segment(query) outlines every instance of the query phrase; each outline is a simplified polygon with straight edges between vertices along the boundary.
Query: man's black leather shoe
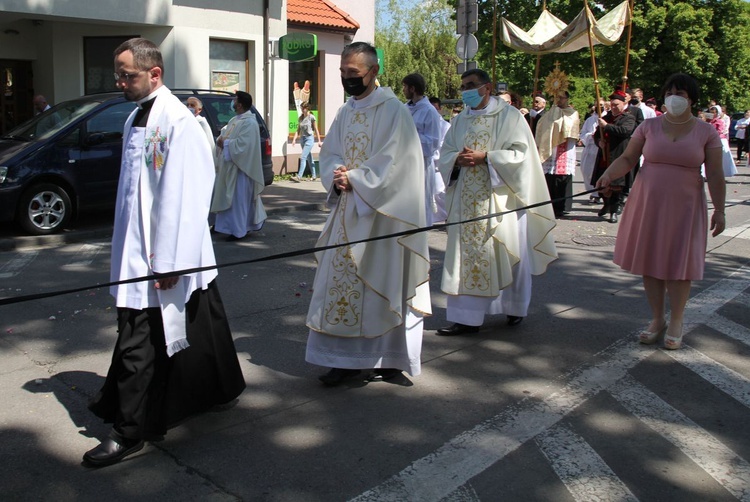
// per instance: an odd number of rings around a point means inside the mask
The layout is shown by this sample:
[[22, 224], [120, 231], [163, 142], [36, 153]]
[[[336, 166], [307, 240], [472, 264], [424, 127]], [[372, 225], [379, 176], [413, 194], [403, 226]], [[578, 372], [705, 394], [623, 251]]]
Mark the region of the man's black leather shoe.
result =
[[84, 454], [83, 459], [86, 464], [96, 467], [102, 467], [114, 464], [122, 460], [127, 456], [136, 452], [142, 449], [144, 445], [144, 440], [128, 440], [122, 439], [122, 444], [109, 436], [97, 446]]
[[437, 335], [444, 336], [454, 336], [466, 334], [471, 334], [476, 333], [480, 330], [480, 326], [472, 326], [466, 325], [459, 323], [454, 323], [453, 325], [443, 328], [438, 329], [436, 332]]
[[517, 316], [507, 315], [507, 324], [510, 326], [515, 326], [521, 323], [524, 319], [524, 317]]
[[402, 371], [398, 369], [392, 368], [375, 368], [372, 372], [368, 378], [368, 381], [388, 381], [393, 379], [398, 376], [402, 375]]
[[339, 385], [348, 379], [361, 373], [361, 370], [349, 369], [333, 368], [327, 373], [319, 377], [319, 380], [327, 386], [335, 386]]

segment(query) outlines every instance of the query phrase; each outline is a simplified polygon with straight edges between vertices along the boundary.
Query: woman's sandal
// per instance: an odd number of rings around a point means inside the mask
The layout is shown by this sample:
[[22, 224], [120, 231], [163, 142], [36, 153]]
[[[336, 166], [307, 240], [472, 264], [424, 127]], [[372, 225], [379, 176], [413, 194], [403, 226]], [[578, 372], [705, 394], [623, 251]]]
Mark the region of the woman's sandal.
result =
[[646, 330], [641, 331], [639, 335], [639, 342], [643, 344], [653, 344], [657, 342], [663, 338], [669, 325], [665, 322], [662, 328], [657, 331], [658, 332], [653, 332]]
[[666, 335], [664, 341], [664, 348], [668, 350], [676, 350], [681, 348], [683, 336], [682, 329], [682, 325], [680, 325], [679, 332], [680, 332], [680, 336], [672, 336]]

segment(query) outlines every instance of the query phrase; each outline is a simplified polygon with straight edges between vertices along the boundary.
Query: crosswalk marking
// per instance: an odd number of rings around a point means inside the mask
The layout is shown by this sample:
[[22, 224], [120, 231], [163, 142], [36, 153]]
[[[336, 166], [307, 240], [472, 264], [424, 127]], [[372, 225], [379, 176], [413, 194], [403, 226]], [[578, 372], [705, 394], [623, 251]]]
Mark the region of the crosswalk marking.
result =
[[29, 250], [21, 253], [17, 253], [15, 257], [11, 258], [0, 267], [0, 279], [4, 279], [14, 277], [20, 273], [35, 260], [39, 253], [37, 250]]
[[750, 380], [737, 372], [712, 359], [689, 346], [683, 345], [682, 350], [672, 351], [664, 351], [671, 357], [678, 362], [703, 378], [719, 389], [750, 409]]
[[608, 391], [631, 413], [678, 448], [726, 489], [741, 501], [750, 501], [750, 464], [732, 451], [679, 411], [675, 409], [628, 375]]
[[480, 502], [480, 499], [478, 495], [471, 485], [468, 483], [461, 487], [452, 493], [441, 499], [439, 502]]
[[62, 267], [67, 268], [77, 268], [89, 266], [94, 260], [98, 254], [103, 248], [103, 246], [85, 244], [81, 246], [79, 251], [67, 264]]
[[726, 318], [720, 315], [716, 314], [711, 317], [707, 323], [711, 328], [729, 337], [741, 342], [746, 345], [750, 346], [750, 329]]
[[[593, 366], [584, 366], [570, 373], [568, 384], [539, 403], [528, 398], [472, 429], [457, 436], [440, 447], [434, 452], [416, 461], [399, 473], [377, 486], [352, 499], [358, 502], [401, 501], [405, 500], [432, 502], [455, 492], [469, 480], [537, 435], [553, 426], [572, 410], [601, 390], [607, 389], [626, 375], [628, 370], [652, 354], [654, 348], [638, 346], [634, 341], [634, 335], [628, 335], [594, 357], [601, 362]], [[750, 285], [750, 267], [742, 267], [688, 301], [683, 331], [686, 335], [708, 319], [721, 307], [743, 293]]]
[[555, 472], [576, 501], [586, 502], [595, 500], [602, 502], [638, 502], [637, 498], [617, 476], [605, 462], [584, 439], [566, 427], [558, 424], [536, 438], [536, 442], [542, 452], [549, 462]]

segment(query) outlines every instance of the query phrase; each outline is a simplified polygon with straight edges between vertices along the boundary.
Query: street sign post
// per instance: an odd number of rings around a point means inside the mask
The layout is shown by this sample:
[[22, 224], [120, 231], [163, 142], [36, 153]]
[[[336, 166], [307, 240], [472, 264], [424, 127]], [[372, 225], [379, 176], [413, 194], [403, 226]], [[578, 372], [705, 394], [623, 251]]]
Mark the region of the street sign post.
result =
[[459, 37], [456, 44], [456, 53], [459, 58], [463, 60], [468, 60], [473, 58], [476, 54], [478, 50], [478, 39], [472, 34], [464, 34]]
[[457, 26], [456, 33], [460, 35], [474, 33], [478, 30], [478, 9], [477, 0], [460, 0], [457, 10], [456, 22]]
[[475, 61], [466, 61], [464, 62], [458, 63], [456, 69], [458, 75], [462, 74], [466, 71], [477, 68], [477, 62]]

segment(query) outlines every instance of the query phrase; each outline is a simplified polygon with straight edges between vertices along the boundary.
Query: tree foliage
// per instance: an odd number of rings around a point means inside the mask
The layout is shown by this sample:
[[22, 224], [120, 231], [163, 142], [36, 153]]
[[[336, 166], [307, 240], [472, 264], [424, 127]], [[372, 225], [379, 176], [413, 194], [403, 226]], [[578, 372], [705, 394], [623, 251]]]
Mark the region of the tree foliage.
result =
[[384, 72], [379, 78], [382, 85], [392, 87], [396, 95], [401, 95], [401, 80], [409, 73], [417, 72], [423, 75], [427, 83], [426, 95], [453, 98], [457, 96], [460, 79], [456, 73], [455, 66], [459, 61], [455, 54], [455, 22], [451, 17], [453, 10], [446, 0], [428, 0], [409, 8], [397, 0], [379, 0], [377, 26], [375, 38], [376, 46], [384, 50]]
[[[701, 87], [701, 106], [713, 98], [729, 110], [750, 109], [750, 94], [746, 89], [750, 76], [750, 4], [741, 0], [635, 0], [626, 83], [630, 86], [643, 88], [645, 96], [661, 98], [661, 85], [671, 73], [684, 72], [697, 77]], [[445, 98], [457, 98], [460, 80], [455, 72], [455, 10], [458, 0], [431, 0], [412, 6], [393, 0], [379, 0], [376, 44], [385, 49], [387, 75], [383, 76], [384, 83], [400, 90], [400, 79], [413, 70], [424, 74], [428, 81], [429, 93]], [[479, 28], [475, 35], [479, 41], [478, 65], [492, 74], [493, 14], [497, 16], [496, 50], [494, 76], [496, 82], [504, 82], [528, 99], [532, 95], [537, 57], [515, 51], [503, 45], [501, 39], [500, 20], [503, 16], [523, 29], [529, 29], [540, 15], [542, 2], [527, 0], [479, 0]], [[541, 80], [553, 70], [556, 61], [571, 80], [571, 103], [580, 110], [595, 99], [590, 51], [582, 50], [571, 54], [550, 54], [539, 58], [539, 76]], [[621, 38], [614, 46], [597, 46], [594, 51], [601, 95], [605, 97], [624, 80], [628, 27]], [[570, 22], [583, 8], [583, 2], [567, 0], [547, 0], [546, 8], [564, 22]], [[622, 0], [601, 0], [588, 4], [597, 19], [619, 4]], [[385, 9], [391, 10], [393, 23], [385, 27]]]

